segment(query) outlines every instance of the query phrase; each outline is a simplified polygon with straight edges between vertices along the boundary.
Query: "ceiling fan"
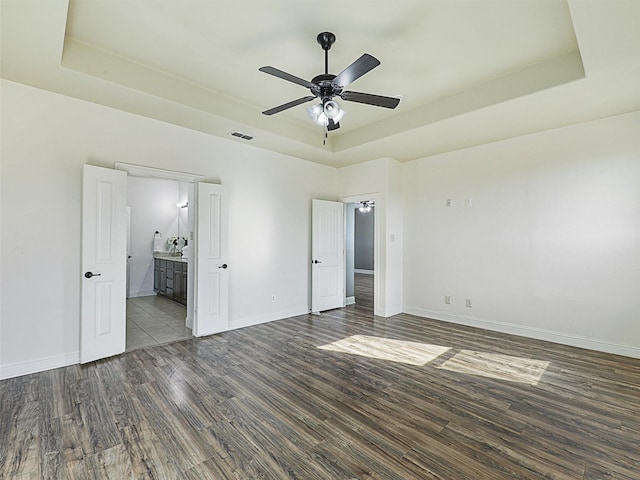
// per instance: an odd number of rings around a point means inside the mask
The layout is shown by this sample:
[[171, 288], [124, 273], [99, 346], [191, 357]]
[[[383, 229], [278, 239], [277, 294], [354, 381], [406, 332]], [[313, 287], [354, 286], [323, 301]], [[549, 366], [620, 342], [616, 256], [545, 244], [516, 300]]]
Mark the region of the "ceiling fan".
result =
[[336, 76], [328, 73], [328, 52], [336, 39], [335, 35], [330, 32], [323, 32], [317, 35], [317, 41], [325, 52], [325, 72], [308, 81], [278, 69], [271, 66], [260, 67], [260, 71], [305, 87], [309, 89], [312, 95], [303, 97], [273, 108], [263, 111], [263, 115], [272, 115], [318, 98], [322, 103], [308, 108], [309, 116], [318, 124], [325, 127], [327, 132], [340, 128], [339, 122], [344, 115], [344, 110], [332, 99], [337, 96], [343, 100], [393, 109], [399, 104], [400, 98], [343, 90], [350, 84], [380, 64], [379, 60], [368, 54], [364, 54]]

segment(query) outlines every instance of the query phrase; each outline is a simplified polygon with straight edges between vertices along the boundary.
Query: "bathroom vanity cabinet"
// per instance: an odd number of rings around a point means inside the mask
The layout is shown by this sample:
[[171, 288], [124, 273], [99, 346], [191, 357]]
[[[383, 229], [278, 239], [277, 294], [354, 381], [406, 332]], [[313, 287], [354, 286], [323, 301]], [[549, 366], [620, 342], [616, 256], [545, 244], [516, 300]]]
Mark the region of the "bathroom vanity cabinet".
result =
[[156, 293], [186, 306], [187, 304], [187, 288], [188, 268], [187, 261], [180, 257], [160, 256], [154, 256], [154, 290]]

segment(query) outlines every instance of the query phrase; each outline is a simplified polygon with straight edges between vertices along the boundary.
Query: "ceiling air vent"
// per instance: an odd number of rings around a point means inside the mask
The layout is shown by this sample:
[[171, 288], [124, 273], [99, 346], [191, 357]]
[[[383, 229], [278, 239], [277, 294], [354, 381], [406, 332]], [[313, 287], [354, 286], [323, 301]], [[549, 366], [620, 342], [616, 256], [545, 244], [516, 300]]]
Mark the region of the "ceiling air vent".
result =
[[230, 133], [230, 135], [245, 140], [249, 141], [253, 139], [255, 137], [236, 131], [234, 131]]

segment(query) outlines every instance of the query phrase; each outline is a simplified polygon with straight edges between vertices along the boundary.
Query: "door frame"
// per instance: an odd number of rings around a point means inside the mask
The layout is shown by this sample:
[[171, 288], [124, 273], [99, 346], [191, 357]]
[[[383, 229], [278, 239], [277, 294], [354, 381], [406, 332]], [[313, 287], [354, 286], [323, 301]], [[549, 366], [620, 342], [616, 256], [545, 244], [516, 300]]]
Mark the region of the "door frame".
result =
[[[114, 169], [126, 171], [128, 176], [144, 177], [188, 183], [194, 184], [194, 188], [190, 189], [188, 202], [190, 206], [194, 207], [192, 211], [194, 215], [197, 210], [197, 195], [195, 195], [195, 185], [200, 182], [205, 182], [204, 175], [181, 172], [151, 167], [137, 165], [119, 162], [115, 162]], [[194, 297], [192, 291], [195, 286], [195, 280], [194, 275], [188, 275], [190, 291], [188, 293], [186, 324], [193, 330], [195, 318], [194, 312], [195, 306]], [[191, 249], [192, 254], [189, 256], [188, 267], [194, 273], [197, 260], [197, 256], [195, 249]], [[194, 242], [194, 238], [192, 238], [190, 232], [189, 242]]]
[[131, 218], [131, 209], [128, 205], [126, 208], [127, 212], [127, 226], [126, 224], [127, 231], [127, 235], [126, 256], [127, 254], [126, 263], [126, 299], [128, 299], [130, 294], [130, 260], [131, 256], [130, 254]]
[[[367, 194], [360, 194], [341, 197], [340, 201], [344, 203], [346, 209], [348, 204], [357, 203], [369, 200], [375, 202], [376, 207], [373, 211], [374, 215], [374, 315], [379, 316], [384, 316], [384, 300], [380, 294], [383, 290], [384, 280], [381, 267], [380, 248], [384, 241], [383, 231], [380, 227], [379, 215], [381, 210], [377, 207], [381, 204], [381, 195], [378, 193], [369, 193]], [[345, 242], [346, 240], [346, 227], [345, 230]], [[345, 276], [346, 274], [346, 262], [345, 264]]]

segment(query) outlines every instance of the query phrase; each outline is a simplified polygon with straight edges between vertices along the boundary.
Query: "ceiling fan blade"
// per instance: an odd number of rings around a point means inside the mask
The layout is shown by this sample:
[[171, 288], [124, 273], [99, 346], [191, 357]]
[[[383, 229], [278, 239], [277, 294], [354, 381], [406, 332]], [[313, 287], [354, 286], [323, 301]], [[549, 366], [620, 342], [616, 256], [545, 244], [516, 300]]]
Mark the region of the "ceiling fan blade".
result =
[[271, 66], [266, 66], [259, 68], [259, 72], [260, 71], [274, 76], [297, 84], [311, 89], [313, 85], [308, 81], [283, 71]]
[[370, 55], [365, 53], [344, 70], [331, 82], [344, 88], [345, 87], [371, 70], [381, 64], [380, 61]]
[[330, 131], [336, 130], [340, 128], [340, 124], [339, 122], [335, 123], [333, 119], [329, 119], [328, 122], [327, 126], [327, 130]]
[[397, 107], [400, 102], [399, 98], [371, 94], [351, 91], [345, 91], [340, 94], [340, 97], [344, 100], [371, 105], [393, 109]]
[[283, 111], [314, 99], [317, 97], [313, 96], [307, 96], [298, 99], [270, 109], [262, 112], [265, 115], [272, 115]]

